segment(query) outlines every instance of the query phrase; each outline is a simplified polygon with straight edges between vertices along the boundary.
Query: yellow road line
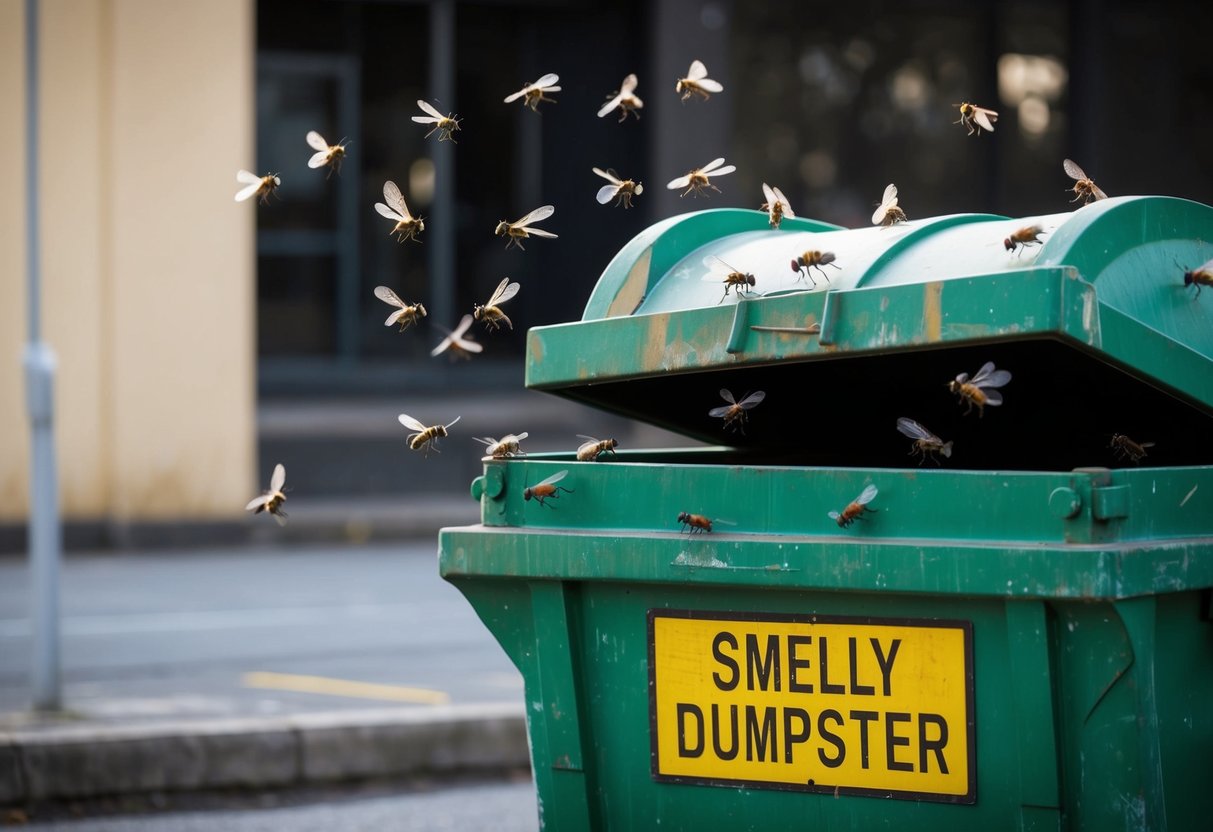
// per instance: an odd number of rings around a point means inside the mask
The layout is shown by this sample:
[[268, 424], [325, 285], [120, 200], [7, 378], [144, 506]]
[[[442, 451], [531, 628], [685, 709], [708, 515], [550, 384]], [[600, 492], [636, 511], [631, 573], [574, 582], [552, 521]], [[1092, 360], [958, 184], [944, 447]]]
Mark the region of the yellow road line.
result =
[[264, 672], [253, 672], [242, 675], [242, 685], [251, 688], [280, 690], [348, 697], [427, 704], [447, 704], [451, 696], [441, 691], [404, 686], [369, 683], [315, 676]]

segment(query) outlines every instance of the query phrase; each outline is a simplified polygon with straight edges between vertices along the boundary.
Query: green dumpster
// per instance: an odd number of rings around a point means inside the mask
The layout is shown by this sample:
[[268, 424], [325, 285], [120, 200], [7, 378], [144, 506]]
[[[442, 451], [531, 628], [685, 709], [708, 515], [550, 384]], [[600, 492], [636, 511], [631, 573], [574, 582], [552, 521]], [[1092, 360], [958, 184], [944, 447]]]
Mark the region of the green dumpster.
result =
[[[573, 452], [488, 460], [474, 486], [482, 523], [440, 532], [440, 573], [459, 588], [522, 672], [533, 767], [544, 828], [561, 830], [872, 829], [1093, 830], [1210, 828], [1206, 792], [1213, 746], [1213, 295], [1196, 296], [1182, 275], [1213, 256], [1213, 208], [1177, 198], [1106, 199], [1069, 213], [1023, 219], [961, 214], [855, 231], [797, 218], [772, 231], [758, 211], [713, 210], [663, 220], [626, 245], [604, 271], [579, 322], [532, 329], [528, 341], [527, 385], [679, 432], [710, 446], [667, 450], [624, 450], [579, 462]], [[1012, 376], [977, 408], [955, 393], [988, 362]], [[766, 397], [733, 422], [721, 417], [723, 388], [738, 402], [761, 390]], [[756, 280], [724, 298], [716, 260]], [[924, 452], [896, 424], [910, 418], [941, 439]], [[814, 250], [835, 256], [807, 279], [793, 261]], [[1009, 250], [1004, 241], [1027, 226], [1040, 226], [1040, 244]], [[549, 497], [531, 489], [564, 471]]]

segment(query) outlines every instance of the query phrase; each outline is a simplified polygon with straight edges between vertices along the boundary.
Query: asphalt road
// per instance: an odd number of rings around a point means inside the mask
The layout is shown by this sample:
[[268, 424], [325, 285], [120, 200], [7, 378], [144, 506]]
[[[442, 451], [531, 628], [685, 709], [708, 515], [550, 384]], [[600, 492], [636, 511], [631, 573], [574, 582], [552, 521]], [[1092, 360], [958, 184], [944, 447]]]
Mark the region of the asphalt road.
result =
[[[409, 544], [313, 548], [274, 548], [73, 555], [64, 562], [62, 577], [62, 664], [65, 707], [96, 719], [128, 720], [268, 714], [390, 706], [423, 707], [436, 702], [520, 701], [521, 677], [461, 595], [437, 575], [435, 542]], [[30, 630], [28, 568], [23, 558], [0, 558], [0, 716], [24, 710], [29, 704]]]
[[414, 832], [462, 832], [466, 830], [492, 830], [496, 832], [536, 832], [539, 828], [535, 793], [529, 780], [510, 783], [474, 783], [441, 788], [433, 791], [414, 791], [367, 796], [351, 791], [333, 791], [311, 795], [299, 805], [273, 805], [277, 801], [294, 802], [292, 795], [268, 795], [261, 806], [235, 808], [214, 808], [179, 811], [175, 809], [139, 814], [66, 820], [45, 820], [35, 817], [22, 828], [63, 832], [239, 832]]

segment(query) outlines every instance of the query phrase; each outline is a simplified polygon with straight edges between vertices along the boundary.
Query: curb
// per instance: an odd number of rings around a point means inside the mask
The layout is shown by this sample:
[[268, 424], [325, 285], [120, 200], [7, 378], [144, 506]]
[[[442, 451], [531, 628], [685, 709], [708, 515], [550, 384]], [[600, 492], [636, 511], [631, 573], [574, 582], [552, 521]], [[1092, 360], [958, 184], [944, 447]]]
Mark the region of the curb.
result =
[[154, 792], [295, 786], [337, 781], [460, 772], [495, 773], [530, 767], [524, 708], [512, 703], [437, 706], [425, 709], [374, 709], [305, 714], [283, 717], [182, 721], [133, 726], [64, 726], [47, 729], [0, 732], [0, 805]]

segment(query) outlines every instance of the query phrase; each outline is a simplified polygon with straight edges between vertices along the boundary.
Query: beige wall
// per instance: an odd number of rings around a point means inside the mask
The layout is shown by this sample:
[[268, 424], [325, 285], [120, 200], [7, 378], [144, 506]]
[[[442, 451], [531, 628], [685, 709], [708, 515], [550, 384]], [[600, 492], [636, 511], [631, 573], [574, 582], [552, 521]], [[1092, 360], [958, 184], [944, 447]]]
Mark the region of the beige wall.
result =
[[[55, 388], [61, 500], [67, 519], [110, 519], [121, 522], [149, 519], [235, 517], [255, 490], [254, 357], [254, 205], [233, 203], [235, 169], [253, 166], [254, 0], [42, 0], [42, 132], [41, 149], [44, 333], [60, 362]], [[0, 194], [0, 381], [0, 520], [20, 520], [27, 512], [27, 429], [20, 355], [25, 335], [24, 188], [17, 186]], [[0, 111], [10, 125], [24, 125], [22, 0], [0, 0]], [[4, 180], [23, 183], [24, 146], [11, 134]]]

